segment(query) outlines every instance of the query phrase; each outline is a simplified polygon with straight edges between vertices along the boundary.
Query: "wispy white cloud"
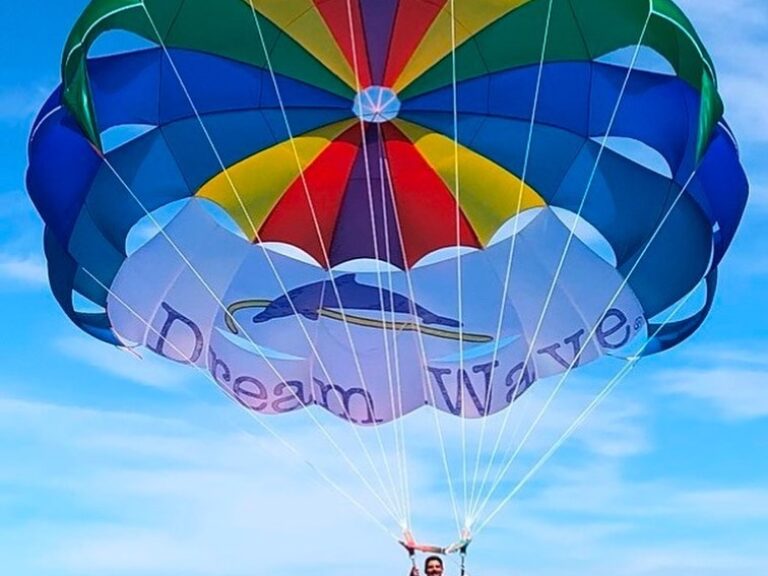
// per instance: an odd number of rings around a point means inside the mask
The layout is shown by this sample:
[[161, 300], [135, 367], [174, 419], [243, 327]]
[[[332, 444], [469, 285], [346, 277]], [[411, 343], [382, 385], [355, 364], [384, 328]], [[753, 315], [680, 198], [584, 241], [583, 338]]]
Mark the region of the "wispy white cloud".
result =
[[4, 253], [0, 253], [0, 277], [13, 281], [17, 281], [29, 286], [38, 287], [47, 286], [48, 277], [45, 262], [41, 256], [33, 255], [16, 255]]
[[[171, 417], [112, 412], [14, 400], [0, 400], [0, 431], [7, 440], [0, 449], [0, 482], [4, 487], [3, 505], [16, 508], [40, 494], [57, 502], [55, 514], [45, 505], [10, 529], [0, 517], [0, 556], [12, 550], [12, 568], [27, 574], [92, 575], [171, 576], [180, 573], [203, 576], [263, 573], [280, 576], [303, 570], [323, 575], [354, 571], [373, 562], [382, 573], [407, 569], [407, 560], [395, 543], [276, 441], [255, 426], [253, 436], [216, 425], [224, 409], [211, 405], [204, 429], [193, 423], [206, 411], [179, 411]], [[764, 565], [764, 559], [751, 547], [738, 554], [672, 538], [662, 546], [653, 543], [658, 524], [684, 526], [693, 522], [703, 527], [754, 519], [768, 511], [768, 489], [737, 487], [695, 489], [666, 481], [640, 481], [627, 478], [622, 457], [604, 458], [602, 448], [589, 457], [582, 448], [576, 465], [560, 460], [548, 467], [534, 485], [516, 498], [510, 514], [502, 514], [472, 548], [470, 573], [526, 574], [528, 569], [545, 576], [566, 576], [573, 561], [596, 576], [607, 576], [620, 564], [629, 574], [663, 576], [694, 573], [694, 550], [711, 559], [706, 574], [726, 576], [727, 559], [738, 555], [741, 574]], [[286, 439], [396, 531], [395, 527], [318, 431], [294, 416], [268, 420]], [[413, 458], [411, 471], [417, 535], [441, 543], [451, 540], [453, 523], [448, 498], [434, 488], [433, 479], [443, 473], [437, 452], [426, 458]], [[641, 411], [615, 411], [618, 401], [598, 428], [618, 426], [623, 421], [634, 427]], [[320, 415], [330, 434], [348, 438], [344, 448], [354, 445], [347, 423]], [[349, 452], [374, 481], [359, 447]], [[375, 442], [370, 429], [364, 435], [376, 458]], [[411, 445], [426, 439], [410, 433]], [[450, 457], [457, 458], [458, 444], [452, 444]], [[507, 559], [498, 550], [515, 550]]]
[[39, 224], [35, 226], [39, 221], [32, 203], [24, 190], [17, 189], [0, 192], [0, 239], [6, 244], [9, 240], [18, 242], [22, 238], [29, 241], [31, 233], [37, 236], [40, 228]]
[[170, 390], [179, 389], [190, 376], [194, 374], [191, 369], [182, 367], [148, 353], [139, 358], [132, 354], [118, 348], [84, 337], [68, 337], [57, 340], [56, 346], [60, 352], [104, 373], [148, 387]]
[[[617, 573], [641, 576], [701, 576], [751, 576], [768, 567], [768, 558], [760, 544], [765, 532], [746, 521], [758, 521], [768, 491], [761, 489], [697, 491], [680, 484], [632, 481], [618, 473], [618, 466], [586, 464], [569, 470], [561, 469], [536, 493], [517, 500], [514, 513], [499, 519], [494, 527], [482, 536], [477, 545], [492, 550], [502, 548], [510, 552], [506, 563], [498, 555], [494, 558], [498, 574], [543, 574], [547, 576], [564, 576], [582, 572], [600, 576], [609, 576]], [[751, 535], [744, 539], [744, 529]]]
[[[674, 574], [679, 576], [750, 575], [760, 573], [768, 569], [768, 557], [758, 554], [746, 554], [723, 549], [714, 544], [706, 546], [689, 544], [660, 545], [638, 549], [637, 547], [622, 549], [611, 555], [615, 561], [620, 562], [623, 574], [642, 576], [649, 576], [657, 574]], [[610, 568], [603, 573], [610, 574]]]
[[762, 418], [768, 417], [768, 398], [765, 392], [768, 379], [768, 370], [753, 370], [723, 367], [723, 368], [708, 368], [676, 370], [661, 375], [661, 380], [665, 383], [664, 388], [667, 393], [680, 395], [706, 402], [716, 413], [729, 420], [738, 420]]
[[766, 345], [761, 341], [747, 342], [740, 343], [732, 341], [726, 345], [699, 345], [681, 353], [684, 358], [697, 364], [716, 365], [723, 365], [749, 367], [768, 371], [768, 358], [762, 352]]
[[765, 345], [759, 342], [740, 347], [704, 347], [689, 351], [686, 356], [690, 362], [684, 367], [662, 371], [658, 376], [663, 394], [680, 396], [707, 403], [714, 413], [727, 420], [748, 420], [768, 417], [768, 397], [765, 393], [765, 385], [768, 380], [768, 362], [761, 353]]
[[50, 92], [48, 88], [41, 85], [29, 86], [5, 87], [0, 90], [0, 123], [16, 125], [29, 122], [48, 96]]
[[762, 520], [768, 516], [768, 488], [726, 488], [699, 490], [679, 490], [669, 498], [671, 505], [669, 509], [687, 517], [694, 518], [698, 517], [712, 521], [734, 520], [738, 521], [753, 520]]
[[768, 110], [764, 104], [768, 99], [768, 72], [763, 64], [765, 50], [768, 45], [765, 30], [768, 25], [768, 4], [760, 0], [736, 0], [726, 3], [710, 0], [680, 0], [680, 5], [689, 15], [696, 26], [712, 56], [719, 74], [719, 83], [725, 99], [728, 117], [740, 139], [753, 142], [768, 142]]
[[[226, 432], [209, 433], [179, 420], [6, 400], [0, 402], [4, 434], [13, 429], [37, 450], [48, 445], [42, 430], [59, 429], [67, 432], [54, 439], [55, 451], [38, 451], [40, 460], [32, 464], [13, 457], [13, 445], [3, 445], [0, 478], [10, 498], [34, 497], [35, 489], [57, 500], [57, 513], [28, 518], [8, 532], [0, 518], [0, 557], [13, 550], [13, 573], [102, 574], [160, 575], [193, 574], [205, 575], [286, 574], [309, 569], [318, 574], [351, 571], [371, 554], [371, 546], [396, 551], [398, 546], [372, 524], [362, 521], [357, 512], [332, 490], [317, 482], [309, 469], [276, 447], [273, 440]], [[334, 458], [319, 448], [314, 457], [324, 465]]]
[[713, 482], [711, 487], [694, 487], [686, 480], [656, 479], [639, 480], [629, 477], [623, 461], [587, 460], [575, 464], [551, 466], [546, 474], [546, 481], [520, 500], [520, 504], [534, 516], [544, 513], [546, 518], [563, 514], [607, 521], [618, 526], [624, 523], [631, 523], [638, 527], [649, 521], [663, 521], [672, 524], [698, 524], [701, 529], [721, 527], [725, 523], [742, 523], [763, 519], [768, 513], [768, 488], [759, 485], [733, 487]]
[[[722, 480], [715, 483], [717, 487], [697, 488], [682, 480], [657, 479], [643, 480], [631, 477], [623, 461], [585, 460], [549, 467], [543, 480], [514, 500], [513, 512], [498, 517], [491, 528], [479, 538], [479, 546], [509, 550], [514, 559], [500, 573], [520, 574], [571, 575], [576, 565], [579, 571], [600, 576], [613, 575], [619, 568], [622, 574], [651, 576], [688, 575], [749, 576], [768, 566], [768, 557], [759, 543], [765, 536], [764, 519], [768, 502], [768, 490], [761, 485], [729, 487]], [[542, 557], [531, 554], [534, 550], [551, 552]]]
[[35, 288], [47, 285], [46, 267], [42, 254], [42, 246], [40, 228], [31, 202], [22, 190], [14, 190], [0, 193], [0, 245], [0, 279]]
[[[756, 209], [763, 213], [768, 213], [768, 173], [759, 173], [751, 175], [751, 186], [749, 203], [748, 207], [752, 210]], [[767, 98], [764, 102], [768, 102]]]

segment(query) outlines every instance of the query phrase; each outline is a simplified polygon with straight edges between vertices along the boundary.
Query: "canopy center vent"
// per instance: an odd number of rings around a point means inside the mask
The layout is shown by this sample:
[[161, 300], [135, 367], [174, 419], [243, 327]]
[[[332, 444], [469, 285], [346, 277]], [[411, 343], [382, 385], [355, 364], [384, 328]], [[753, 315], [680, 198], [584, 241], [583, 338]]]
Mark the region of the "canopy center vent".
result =
[[370, 86], [357, 94], [354, 101], [353, 107], [353, 111], [358, 117], [367, 122], [376, 123], [382, 123], [390, 121], [396, 118], [401, 108], [401, 104], [395, 92], [390, 88], [378, 86]]

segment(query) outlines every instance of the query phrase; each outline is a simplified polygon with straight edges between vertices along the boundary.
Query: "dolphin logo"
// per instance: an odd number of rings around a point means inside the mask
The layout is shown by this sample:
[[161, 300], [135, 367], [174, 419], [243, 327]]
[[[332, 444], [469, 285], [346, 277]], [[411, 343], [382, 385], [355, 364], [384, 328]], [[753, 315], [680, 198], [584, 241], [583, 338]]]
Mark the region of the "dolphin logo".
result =
[[[321, 281], [294, 289], [274, 300], [260, 299], [238, 301], [228, 306], [225, 321], [231, 332], [236, 335], [239, 331], [233, 314], [241, 310], [259, 308], [263, 310], [253, 317], [253, 322], [258, 324], [281, 318], [300, 315], [313, 322], [323, 317], [365, 327], [386, 330], [415, 331], [438, 338], [478, 343], [493, 342], [493, 336], [465, 333], [457, 329], [461, 327], [459, 321], [436, 314], [401, 294], [383, 288], [358, 283], [354, 274], [346, 274], [334, 280]], [[373, 311], [405, 314], [417, 317], [420, 321], [403, 321], [348, 313], [348, 311]]]
[[380, 311], [407, 314], [418, 317], [423, 324], [459, 328], [459, 321], [440, 316], [417, 304], [401, 294], [382, 288], [361, 284], [357, 282], [354, 274], [348, 274], [335, 279], [335, 289], [332, 281], [322, 281], [297, 288], [270, 303], [268, 307], [253, 318], [254, 322], [259, 323], [294, 315], [294, 311], [310, 320], [317, 320], [324, 310]]

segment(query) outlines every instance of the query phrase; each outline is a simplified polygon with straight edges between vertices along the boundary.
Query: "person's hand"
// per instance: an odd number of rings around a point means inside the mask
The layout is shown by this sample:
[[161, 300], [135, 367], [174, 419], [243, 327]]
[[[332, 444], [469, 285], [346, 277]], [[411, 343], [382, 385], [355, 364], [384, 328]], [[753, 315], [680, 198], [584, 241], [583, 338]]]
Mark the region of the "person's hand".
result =
[[417, 567], [414, 566], [411, 570], [410, 575], [411, 576], [420, 576], [420, 573]]

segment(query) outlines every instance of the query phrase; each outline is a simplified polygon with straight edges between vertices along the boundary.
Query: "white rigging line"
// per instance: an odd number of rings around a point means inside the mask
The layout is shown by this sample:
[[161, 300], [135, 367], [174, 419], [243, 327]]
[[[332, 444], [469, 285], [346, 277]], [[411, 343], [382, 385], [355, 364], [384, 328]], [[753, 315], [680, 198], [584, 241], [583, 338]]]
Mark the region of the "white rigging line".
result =
[[[359, 123], [368, 197], [369, 213], [379, 294], [382, 328], [390, 402], [394, 417], [397, 417], [394, 408], [394, 395], [391, 358], [387, 328], [380, 254], [378, 245], [379, 241], [373, 197], [373, 190], [368, 149], [366, 124], [361, 114], [359, 118]], [[346, 0], [348, 27], [349, 31], [354, 72], [356, 93], [361, 94], [359, 63], [357, 53], [357, 41], [355, 33], [351, 0]], [[400, 446], [397, 436], [397, 425], [393, 426], [399, 473], [402, 480], [402, 459], [399, 452]], [[405, 494], [403, 490], [399, 499], [403, 524], [407, 526], [407, 507]], [[382, 445], [382, 455], [390, 481], [395, 484], [387, 456]], [[393, 343], [396, 349], [397, 344], [394, 340], [395, 327], [393, 322], [392, 330], [393, 334]], [[385, 217], [382, 221], [386, 235], [387, 223]], [[379, 105], [383, 94], [379, 93]], [[379, 444], [383, 443], [379, 434]], [[399, 366], [395, 367], [399, 375]], [[391, 285], [391, 271], [390, 273], [390, 287]], [[387, 244], [386, 250], [390, 249]]]
[[[400, 444], [402, 451], [398, 446], [398, 453], [402, 463], [401, 468], [404, 481], [404, 498], [407, 518], [404, 528], [410, 528], [411, 522], [410, 513], [410, 497], [407, 464], [407, 450], [405, 442], [404, 424], [402, 420], [402, 389], [400, 379], [399, 356], [394, 325], [394, 305], [390, 299], [390, 310], [393, 327], [392, 333], [398, 392], [398, 399], [401, 417], [394, 427], [400, 427]], [[386, 174], [401, 251], [403, 257], [407, 259], [396, 201], [394, 195], [394, 189], [384, 147], [384, 140], [380, 127], [378, 127], [379, 154], [382, 167], [381, 175], [382, 181], [382, 208], [386, 251], [389, 256], [389, 235], [386, 204], [384, 197], [384, 174]], [[460, 532], [460, 522], [455, 500], [450, 471], [447, 460], [447, 453], [437, 414], [435, 414], [444, 466], [458, 531]], [[357, 57], [357, 45], [355, 39], [351, 5], [347, 0], [348, 23], [351, 37], [353, 61], [358, 92], [360, 91], [359, 80], [359, 69]], [[428, 382], [427, 360], [421, 332], [417, 331], [417, 336], [425, 369], [422, 374], [424, 387], [431, 392], [433, 406], [435, 402], [434, 393]], [[361, 118], [361, 128], [367, 180], [369, 189], [369, 205], [373, 211], [372, 187], [370, 181], [369, 160], [363, 122]], [[405, 273], [411, 300], [416, 302], [408, 265], [406, 261]], [[388, 268], [390, 298], [393, 299], [392, 272]], [[375, 238], [377, 238], [375, 220], [372, 211], [371, 220]], [[374, 245], [378, 270], [378, 239]]]
[[[302, 461], [327, 484], [371, 520], [387, 534], [395, 540], [398, 539], [370, 510], [330, 478], [281, 434], [265, 422], [266, 418], [253, 411], [242, 406], [233, 393], [219, 384], [211, 373], [190, 360], [173, 342], [168, 340], [131, 306], [87, 269], [80, 267], [84, 272], [116, 301], [128, 311], [159, 339], [171, 348], [180, 358], [184, 358], [191, 366], [205, 377], [223, 394], [230, 400], [241, 406], [243, 410], [267, 432], [289, 450], [294, 456]], [[252, 436], [251, 432], [241, 428], [248, 436]]]
[[[395, 406], [394, 392], [392, 396], [392, 413], [400, 416], [393, 422], [395, 435], [396, 449], [399, 461], [399, 468], [406, 522], [404, 529], [407, 530], [411, 524], [411, 499], [408, 475], [407, 453], [406, 451], [402, 397], [402, 388], [397, 330], [395, 326], [396, 320], [394, 300], [393, 274], [390, 267], [388, 271], [388, 286], [390, 301], [390, 320], [395, 369], [395, 384], [399, 403]], [[385, 145], [380, 128], [376, 127], [379, 145], [379, 165], [381, 204], [384, 223], [388, 221], [388, 214], [386, 202], [386, 190], [383, 146]], [[384, 232], [387, 262], [391, 262], [389, 227], [387, 223], [384, 228]]]
[[[255, 8], [253, 0], [249, 0], [252, 13], [279, 105], [295, 159], [306, 200], [309, 207], [323, 257], [329, 268], [329, 278], [337, 301], [339, 305], [345, 331], [359, 379], [367, 395], [370, 396], [370, 392], [351, 333], [346, 313], [335, 278], [330, 269], [331, 263], [316, 213], [293, 133], [286, 113], [284, 104], [270, 56], [259, 20], [259, 15]], [[374, 422], [373, 427], [390, 481], [390, 488], [394, 491], [392, 496], [384, 487], [384, 483], [378, 468], [373, 461], [366, 445], [360, 440], [366, 455], [382, 488], [395, 503], [395, 508], [400, 510], [402, 523], [402, 508], [398, 500], [396, 486], [392, 477], [386, 453], [382, 441], [380, 431]], [[316, 354], [318, 363], [322, 363], [321, 358]], [[365, 150], [365, 137], [363, 133], [363, 145]], [[366, 171], [368, 171], [368, 164], [366, 158]], [[356, 435], [360, 438], [359, 434], [355, 431]], [[381, 294], [381, 282], [379, 288]]]
[[[557, 286], [557, 282], [562, 271], [588, 196], [595, 178], [599, 164], [605, 149], [633, 70], [636, 64], [653, 12], [650, 9], [635, 48], [632, 60], [626, 74], [604, 135], [584, 192], [577, 210], [576, 216], [570, 228], [568, 236], [540, 315], [533, 334], [530, 339], [521, 375], [513, 388], [512, 399], [516, 396], [520, 383], [524, 378], [537, 340], [550, 304]], [[554, 394], [550, 396], [550, 400], [544, 406], [514, 453], [519, 453], [520, 449], [542, 417], [558, 390], [557, 388]], [[501, 439], [507, 425], [512, 410], [507, 409], [506, 413], [492, 453], [492, 462], [499, 448]], [[484, 475], [484, 484], [491, 467], [489, 464]], [[520, 418], [516, 420], [515, 433], [519, 426]], [[589, 342], [589, 338], [585, 344]]]
[[[428, 360], [424, 343], [424, 337], [420, 329], [415, 332], [423, 365], [422, 376], [422, 384], [425, 397], [430, 399], [440, 450], [441, 459], [446, 476], [446, 481], [458, 535], [462, 533], [462, 522], [457, 506], [455, 490], [449, 465], [445, 440], [436, 405], [435, 389], [430, 385], [428, 365]], [[394, 186], [388, 160], [385, 155], [384, 163], [389, 189], [392, 196], [393, 209], [401, 252], [406, 263], [405, 275], [408, 288], [410, 301], [416, 303], [416, 297], [406, 252], [405, 243], [394, 193]]]
[[[597, 169], [619, 109], [620, 104], [639, 53], [643, 37], [644, 37], [653, 12], [650, 13], [643, 29], [640, 42], [637, 47], [619, 96], [619, 98], [610, 120], [606, 134], [604, 136], [583, 197], [547, 297], [533, 337], [530, 343], [524, 366], [526, 369], [532, 352], [534, 343], [543, 324], [544, 317], [545, 317], [555, 289], [555, 286], [564, 264], [578, 221], [585, 204], [587, 195], [591, 187], [597, 172]], [[455, 191], [456, 191], [457, 282], [458, 281], [460, 364], [463, 373], [464, 355], [463, 355], [462, 270], [461, 270], [461, 254], [460, 254], [460, 190], [459, 190], [457, 76], [456, 76], [456, 31], [455, 30], [454, 0], [451, 0], [452, 72], [453, 72], [453, 121], [454, 121]], [[513, 491], [494, 510], [480, 526], [478, 532], [483, 529], [490, 521], [559, 447], [579, 427], [589, 413], [615, 388], [615, 386], [638, 364], [639, 357], [632, 360], [617, 374], [595, 400], [587, 408], [577, 420], [534, 467], [517, 485]], [[253, 11], [254, 19], [258, 28], [269, 70], [277, 93], [281, 109], [319, 239], [326, 261], [330, 267], [330, 260], [328, 257], [306, 181], [304, 170], [288, 123], [288, 118], [277, 85], [275, 75], [258, 21], [258, 19], [252, 0], [249, 0]], [[394, 507], [399, 509], [401, 521], [407, 525], [409, 521], [409, 495], [407, 495], [403, 479], [407, 474], [404, 465], [407, 459], [404, 450], [404, 438], [402, 438], [403, 454], [401, 457], [400, 443], [397, 438], [397, 429], [395, 428], [395, 442], [397, 447], [398, 461], [402, 460], [399, 472], [401, 477], [402, 500], [400, 499], [378, 429], [376, 431], [394, 497], [385, 490], [384, 492], [391, 505], [394, 502]], [[255, 237], [258, 238], [258, 234], [249, 214], [226, 169], [223, 165], [221, 158], [184, 84], [181, 77], [144, 2], [140, 2], [158, 37], [160, 43], [227, 178], [251, 226]], [[120, 176], [105, 155], [101, 158], [177, 252], [183, 261], [211, 294], [231, 320], [238, 322], [230, 316], [224, 304], [222, 303], [191, 263]], [[371, 223], [374, 230], [374, 248], [376, 252], [377, 274], [379, 280], [379, 293], [382, 302], [382, 319], [386, 319], [383, 302], [383, 283], [378, 255], [378, 237], [375, 230], [376, 227], [368, 152], [364, 123], [361, 117], [362, 143], [365, 157]], [[467, 476], [466, 430], [464, 421], [463, 378], [458, 378], [459, 393], [462, 400], [461, 418], [462, 417], [462, 469], [463, 469], [465, 522], [474, 503], [475, 481], [477, 478], [480, 449], [479, 447], [472, 486], [472, 500], [467, 499], [468, 476]], [[609, 305], [606, 307], [606, 311], [617, 298], [624, 286], [628, 283], [629, 278], [637, 267], [642, 258], [663, 226], [675, 206], [696, 174], [695, 169], [671, 206], [658, 225]], [[544, 55], [546, 48], [552, 0], [551, 1], [521, 184], [521, 192], [518, 199], [518, 213], [522, 201], [537, 105]], [[334, 276], [328, 272], [340, 306], [342, 307], [341, 313], [357, 368], [358, 374], [367, 393], [368, 389], [350, 331]], [[321, 476], [328, 484], [359, 508], [391, 536], [396, 539], [376, 517], [352, 497], [346, 493], [309, 461], [304, 461]], [[550, 402], [577, 363], [585, 348], [580, 349], [562, 377], [551, 397], [521, 442], [519, 448], [512, 457], [513, 460], [529, 436], [530, 432], [537, 424]], [[388, 368], [390, 400], [394, 404], [392, 373], [386, 324], [383, 320], [387, 368]], [[288, 299], [294, 312], [293, 311], [311, 347], [318, 362], [330, 382], [330, 375], [322, 365], [322, 361], [316, 351], [311, 338], [307, 332], [291, 301]], [[288, 447], [301, 459], [303, 456], [267, 425], [261, 422], [261, 417], [257, 416], [253, 411], [247, 411], [262, 427]], [[121, 302], [134, 315], [156, 334], [158, 332], [118, 298], [120, 298], [87, 270], [83, 268], [84, 271], [103, 287], [114, 298]], [[366, 486], [378, 499], [390, 515], [396, 518], [391, 509], [379, 498], [376, 492], [351, 461], [347, 461]], [[266, 362], [279, 378], [283, 378], [262, 352], [260, 347], [253, 342], [245, 330], [241, 331], [254, 347], [260, 352]], [[391, 177], [383, 150], [383, 139], [381, 142], [380, 154], [382, 155], [380, 162], [385, 170], [390, 183], [390, 192], [394, 198], [394, 193], [391, 186]], [[691, 295], [690, 293], [663, 322], [654, 335], [658, 333], [678, 311]], [[356, 433], [383, 489], [383, 482], [365, 445]], [[472, 517], [478, 516], [484, 509], [497, 485], [496, 483]], [[199, 371], [206, 375], [221, 390], [230, 397], [229, 391], [218, 385], [213, 376], [195, 364], [192, 365]], [[511, 270], [512, 253], [514, 251], [514, 238], [509, 259], [504, 291], [506, 294]], [[394, 326], [392, 329], [392, 338], [394, 343], [396, 372], [399, 381], [399, 365], [397, 360], [397, 346]], [[287, 293], [277, 270], [268, 255], [267, 258], [284, 293]], [[426, 355], [423, 346], [423, 336], [417, 331], [417, 336], [421, 344], [422, 356], [425, 362], [425, 375], [426, 375]], [[448, 471], [445, 448], [438, 420], [438, 430], [440, 431], [441, 445], [443, 450], [444, 463]], [[457, 511], [450, 475], [447, 475], [455, 512]], [[398, 232], [405, 257], [402, 231], [398, 219]], [[392, 270], [388, 270], [389, 275], [390, 297], [392, 297]], [[385, 235], [389, 233], [386, 225], [386, 207], [382, 206], [382, 210], [384, 211]], [[594, 327], [586, 341], [590, 342], [598, 326]], [[184, 354], [179, 351], [173, 343], [167, 342], [178, 353], [184, 358]], [[357, 49], [354, 42], [354, 32], [350, 29], [353, 36], [353, 56]], [[341, 450], [330, 436], [327, 436], [332, 445]], [[359, 92], [359, 78], [355, 61], [356, 81], [358, 82], [358, 92]], [[321, 430], [328, 434], [321, 424], [312, 418]], [[498, 337], [494, 351], [494, 360], [498, 351]], [[480, 446], [482, 446], [482, 437], [484, 433], [485, 422], [483, 422]], [[488, 475], [490, 464], [483, 479], [483, 487]], [[413, 287], [408, 276], [409, 289], [413, 295]], [[428, 387], [432, 393], [433, 406], [434, 405], [434, 391], [431, 386]], [[349, 0], [346, 1], [350, 11], [350, 23], [352, 18]], [[394, 319], [394, 307], [391, 306], [390, 313]], [[650, 338], [640, 351], [644, 350], [651, 340]], [[496, 453], [499, 441], [494, 448], [493, 456]], [[515, 385], [515, 393], [520, 383], [519, 380]], [[304, 412], [311, 416], [310, 411], [307, 408]], [[504, 428], [503, 426], [498, 438], [501, 438]], [[480, 502], [480, 493], [478, 493], [477, 503]], [[385, 204], [382, 190], [382, 204]], [[390, 248], [387, 240], [387, 253]], [[402, 408], [402, 395], [399, 396]], [[382, 171], [382, 189], [384, 175]], [[504, 306], [502, 301], [502, 314], [503, 315]], [[501, 329], [501, 317], [498, 330]], [[398, 392], [402, 394], [398, 383]], [[338, 395], [336, 387], [333, 387], [334, 391]], [[503, 477], [508, 467], [502, 472]], [[506, 427], [507, 418], [503, 421]], [[395, 209], [395, 217], [397, 218], [397, 210]], [[339, 403], [344, 407], [344, 402]], [[491, 370], [493, 374], [493, 363]], [[513, 403], [515, 394], [513, 393]], [[457, 515], [457, 524], [458, 524], [458, 515]], [[342, 454], [347, 459], [345, 454]]]
[[[521, 176], [516, 210], [514, 214], [514, 222], [510, 249], [503, 288], [492, 358], [489, 381], [493, 380], [498, 353], [511, 276], [511, 271], [518, 233], [522, 201], [525, 190], [531, 148], [540, 97], [540, 91], [543, 74], [543, 69], [549, 38], [553, 5], [554, 0], [549, 0], [538, 70], [531, 116], [527, 139], [523, 168]], [[477, 449], [472, 484], [472, 493], [470, 501], [470, 512], [476, 504], [475, 499], [478, 486], [478, 474], [487, 425], [487, 418], [483, 418]], [[492, 386], [489, 385], [485, 397], [486, 411], [490, 408]], [[493, 464], [491, 459], [486, 470], [490, 470]], [[511, 403], [517, 401], [513, 392]], [[483, 480], [483, 486], [487, 479], [487, 472]], [[498, 437], [497, 444], [501, 441], [501, 436]]]
[[[252, 0], [249, 1], [270, 75], [276, 94], [297, 166], [305, 195], [312, 217], [315, 229], [324, 258], [330, 267], [330, 259], [326, 249], [319, 223], [301, 162], [287, 115], [282, 97], [256, 11]], [[359, 378], [366, 394], [370, 396], [370, 390], [364, 377], [354, 342], [352, 338], [342, 300], [333, 274], [329, 272], [329, 277], [339, 305], [346, 334], [352, 353]], [[384, 490], [388, 500], [392, 501], [402, 518], [402, 511], [397, 496], [396, 486], [392, 477], [387, 458], [382, 442], [379, 428], [374, 425], [374, 429], [387, 473], [394, 496], [390, 495], [389, 490]], [[356, 429], [355, 433], [376, 476], [383, 490], [383, 482], [378, 469], [372, 458], [368, 449]], [[329, 381], [330, 377], [319, 355], [315, 353], [316, 359]], [[258, 239], [257, 232], [251, 223], [255, 235]]]
[[590, 403], [560, 437], [521, 479], [505, 497], [483, 521], [477, 529], [476, 534], [480, 533], [526, 484], [538, 471], [572, 435], [583, 423], [587, 418], [636, 366], [642, 358], [642, 354], [646, 348], [653, 340], [684, 306], [693, 295], [693, 291], [680, 301], [643, 345], [634, 357], [627, 361], [618, 372], [606, 385], [603, 389]]
[[[159, 234], [164, 238], [178, 255], [184, 264], [201, 284], [227, 317], [237, 326], [239, 330], [259, 354], [272, 372], [281, 381], [285, 381], [285, 379], [259, 346], [255, 343], [239, 323], [227, 310], [226, 306], [176, 243], [134, 192], [105, 155], [101, 155], [102, 160], [157, 229]], [[397, 521], [397, 517], [393, 512], [390, 504], [385, 503], [374, 488], [370, 484], [360, 470], [338, 444], [332, 436], [310, 411], [306, 407], [301, 411], [313, 421], [321, 432], [358, 477], [377, 499], [389, 514]], [[302, 400], [291, 386], [286, 387], [300, 405], [304, 405]]]
[[[478, 516], [487, 504], [490, 497], [506, 474], [535, 427], [542, 418], [544, 413], [566, 381], [573, 369], [577, 366], [586, 347], [582, 347], [577, 353], [559, 380], [536, 419], [531, 425], [510, 459], [497, 477], [483, 504], [478, 510]], [[698, 171], [694, 170], [669, 207], [662, 218], [656, 226], [653, 233], [646, 243], [639, 255], [599, 317], [598, 320], [608, 311], [618, 298], [623, 290], [628, 284], [631, 277], [648, 251], [679, 201], [685, 193]], [[587, 336], [585, 342], [591, 341], [600, 325], [598, 321]], [[690, 294], [681, 302], [685, 303], [690, 298]], [[647, 342], [641, 349], [641, 351], [645, 349]], [[676, 307], [675, 312], [680, 309]]]
[[[259, 235], [244, 205], [241, 197], [228, 171], [223, 162], [180, 74], [146, 5], [142, 1], [142, 6], [146, 15], [158, 38], [158, 42], [163, 50], [214, 154], [218, 161], [229, 184], [253, 230], [254, 236], [258, 239]], [[392, 510], [396, 508], [392, 503], [392, 499], [389, 493], [385, 488], [380, 475], [369, 453], [356, 428], [352, 426], [353, 431], [367, 458], [380, 485], [381, 492], [391, 502], [385, 506], [389, 512], [399, 522]], [[288, 301], [301, 329], [304, 334], [318, 364], [323, 371], [330, 384], [334, 384], [317, 351], [314, 344], [292, 302], [289, 297]], [[352, 465], [356, 473], [371, 491], [376, 494], [377, 499], [381, 499], [376, 490], [372, 488], [360, 471], [332, 438], [310, 411], [305, 411], [318, 426], [325, 435], [348, 463]], [[226, 314], [231, 318], [223, 303], [166, 234], [161, 230], [162, 234], [172, 245]], [[156, 226], [160, 224], [151, 216], [138, 198], [105, 157], [105, 161], [115, 175], [147, 214]], [[284, 294], [288, 292], [274, 264], [268, 251], [262, 247], [267, 261]], [[280, 376], [245, 330], [241, 330], [243, 334], [271, 367], [278, 377]], [[336, 387], [332, 385], [333, 390], [348, 419], [349, 417], [347, 409]]]
[[465, 384], [464, 370], [463, 313], [463, 290], [461, 236], [461, 200], [459, 167], [458, 120], [458, 107], [456, 41], [456, 25], [455, 0], [450, 0], [451, 44], [451, 51], [453, 127], [455, 210], [457, 284], [459, 347], [459, 372], [457, 378], [458, 400], [460, 404], [461, 435], [463, 504], [464, 518], [463, 527], [467, 528], [468, 506], [467, 444], [466, 433], [466, 406], [464, 390]]

